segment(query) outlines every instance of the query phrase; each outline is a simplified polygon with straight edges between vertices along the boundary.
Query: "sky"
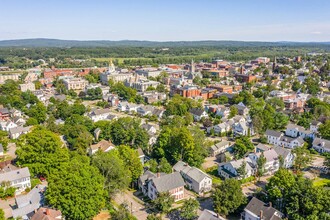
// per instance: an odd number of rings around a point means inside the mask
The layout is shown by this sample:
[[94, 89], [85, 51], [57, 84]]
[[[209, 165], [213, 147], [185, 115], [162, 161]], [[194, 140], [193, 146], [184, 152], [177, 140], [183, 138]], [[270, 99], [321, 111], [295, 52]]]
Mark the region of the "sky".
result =
[[330, 41], [330, 0], [45, 0], [0, 0], [0, 40], [35, 38], [45, 38], [75, 40], [136, 40], [169, 41], [225, 40], [256, 41], [318, 41]]

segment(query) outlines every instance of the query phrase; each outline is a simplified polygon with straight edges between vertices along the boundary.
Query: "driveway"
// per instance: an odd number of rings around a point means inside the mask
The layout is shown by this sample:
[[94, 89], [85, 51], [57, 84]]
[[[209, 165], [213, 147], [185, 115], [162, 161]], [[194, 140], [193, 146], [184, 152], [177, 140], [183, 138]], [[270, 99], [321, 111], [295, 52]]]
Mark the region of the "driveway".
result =
[[126, 191], [116, 195], [115, 199], [114, 199], [117, 204], [119, 205], [123, 203], [126, 203], [131, 211], [133, 216], [134, 216], [139, 220], [146, 220], [148, 215], [146, 207], [144, 206], [144, 202], [132, 194], [134, 193], [130, 191]]
[[11, 206], [14, 206], [15, 204], [15, 198], [13, 197], [14, 198], [10, 198], [6, 200], [2, 200], [1, 198], [0, 203], [0, 209], [4, 210], [5, 216], [6, 219], [12, 217], [12, 210]]
[[202, 168], [205, 170], [209, 168], [217, 166], [219, 164], [216, 157], [208, 157], [204, 159], [204, 163], [202, 164]]
[[16, 144], [14, 143], [9, 143], [8, 146], [8, 152], [7, 150], [6, 155], [10, 156], [11, 159], [15, 159], [16, 157], [15, 150], [16, 152]]

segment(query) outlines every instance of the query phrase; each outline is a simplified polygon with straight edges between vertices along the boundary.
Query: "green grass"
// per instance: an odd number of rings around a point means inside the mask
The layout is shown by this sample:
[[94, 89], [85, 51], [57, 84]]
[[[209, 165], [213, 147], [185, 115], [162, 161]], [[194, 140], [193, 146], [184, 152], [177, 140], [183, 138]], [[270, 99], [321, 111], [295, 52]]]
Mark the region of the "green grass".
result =
[[204, 171], [212, 177], [212, 180], [213, 184], [217, 184], [217, 185], [221, 183], [222, 181], [220, 177], [218, 177], [218, 166], [214, 166], [212, 167], [207, 169]]
[[323, 178], [317, 177], [319, 178], [315, 178], [313, 182], [313, 185], [316, 186], [325, 186], [330, 184], [330, 179], [324, 178]]

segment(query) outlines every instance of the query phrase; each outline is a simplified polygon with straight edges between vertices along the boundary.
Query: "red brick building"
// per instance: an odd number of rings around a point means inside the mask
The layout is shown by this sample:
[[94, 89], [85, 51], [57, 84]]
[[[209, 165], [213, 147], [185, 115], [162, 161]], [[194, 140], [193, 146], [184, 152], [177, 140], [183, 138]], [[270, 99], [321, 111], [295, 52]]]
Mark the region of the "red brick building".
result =
[[241, 82], [255, 82], [257, 80], [256, 76], [249, 74], [236, 74], [235, 76], [236, 80], [240, 81]]
[[212, 88], [217, 90], [218, 91], [222, 93], [227, 93], [231, 94], [233, 91], [233, 87], [229, 85], [213, 84], [212, 85], [208, 85], [208, 88]]

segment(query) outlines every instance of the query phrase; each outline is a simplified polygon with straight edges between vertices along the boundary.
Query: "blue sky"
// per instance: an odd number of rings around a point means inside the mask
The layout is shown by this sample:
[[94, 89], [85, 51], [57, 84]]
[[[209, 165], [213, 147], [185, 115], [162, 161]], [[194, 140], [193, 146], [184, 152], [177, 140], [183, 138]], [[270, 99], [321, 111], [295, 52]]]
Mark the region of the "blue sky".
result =
[[324, 0], [116, 0], [0, 0], [0, 40], [32, 38], [48, 38], [82, 40], [145, 40], [166, 41], [189, 40], [234, 40], [257, 41], [330, 41], [330, 0]]

